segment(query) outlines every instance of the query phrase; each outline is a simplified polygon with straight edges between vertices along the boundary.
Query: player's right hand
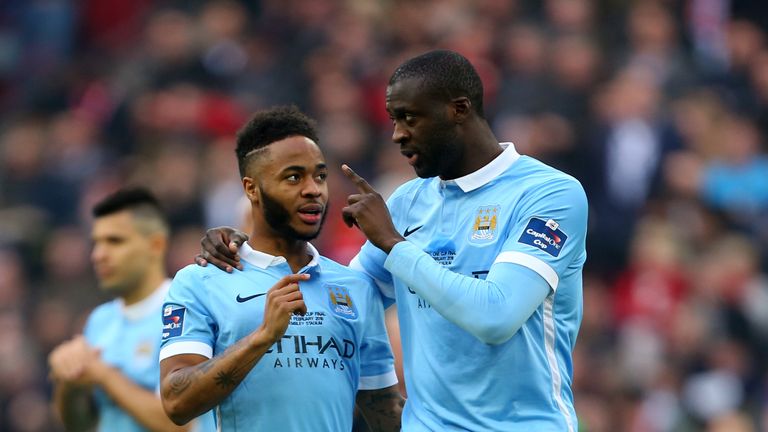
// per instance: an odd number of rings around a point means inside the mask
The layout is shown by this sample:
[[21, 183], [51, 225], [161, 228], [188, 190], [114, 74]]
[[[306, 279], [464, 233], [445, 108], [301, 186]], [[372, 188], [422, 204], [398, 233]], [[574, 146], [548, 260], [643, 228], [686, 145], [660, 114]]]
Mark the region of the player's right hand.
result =
[[210, 263], [222, 270], [231, 273], [235, 267], [240, 270], [243, 269], [238, 252], [239, 247], [249, 239], [248, 234], [230, 227], [215, 227], [207, 230], [205, 235], [201, 239], [201, 253], [195, 256], [196, 265], [205, 266]]
[[265, 308], [264, 319], [260, 329], [269, 340], [273, 343], [279, 340], [285, 333], [290, 322], [291, 316], [294, 314], [304, 315], [307, 311], [299, 286], [299, 282], [308, 280], [310, 278], [309, 274], [292, 274], [282, 278], [267, 292]]

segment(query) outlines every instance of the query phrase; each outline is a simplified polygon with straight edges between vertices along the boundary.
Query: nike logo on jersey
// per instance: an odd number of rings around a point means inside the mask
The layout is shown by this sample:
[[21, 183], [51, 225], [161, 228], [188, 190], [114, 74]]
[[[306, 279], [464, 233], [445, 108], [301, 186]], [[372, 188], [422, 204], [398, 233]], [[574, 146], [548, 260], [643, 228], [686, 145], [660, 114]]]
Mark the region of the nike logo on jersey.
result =
[[417, 231], [423, 227], [423, 225], [419, 225], [411, 230], [410, 227], [406, 228], [406, 229], [403, 234], [403, 237], [407, 237]]
[[238, 296], [236, 298], [237, 302], [242, 303], [258, 297], [262, 296], [266, 294], [266, 291], [265, 293], [261, 293], [252, 295], [251, 296], [241, 297], [238, 293]]

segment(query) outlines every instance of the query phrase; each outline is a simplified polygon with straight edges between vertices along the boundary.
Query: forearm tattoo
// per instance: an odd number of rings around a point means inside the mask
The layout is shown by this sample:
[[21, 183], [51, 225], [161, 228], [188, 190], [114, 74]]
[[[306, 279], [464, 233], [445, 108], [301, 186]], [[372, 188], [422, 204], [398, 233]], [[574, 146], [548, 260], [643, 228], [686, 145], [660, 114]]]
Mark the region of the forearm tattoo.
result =
[[194, 370], [190, 371], [186, 370], [180, 370], [173, 373], [170, 378], [170, 391], [172, 394], [179, 395], [191, 385], [192, 381], [191, 375], [195, 372]]
[[401, 414], [405, 401], [396, 389], [384, 389], [380, 391], [364, 391], [358, 399], [358, 404], [362, 410], [370, 427], [375, 431], [399, 431], [401, 423]]
[[235, 387], [238, 383], [234, 376], [234, 370], [225, 372], [223, 371], [218, 372], [214, 380], [216, 384], [220, 387], [224, 388], [228, 388]]
[[[193, 367], [175, 371], [170, 378], [170, 393], [177, 395], [182, 393], [192, 385], [193, 381], [201, 379], [219, 363], [222, 357], [226, 355], [228, 351], [236, 348], [236, 344], [219, 356], [214, 357]], [[229, 370], [219, 371], [213, 378], [214, 383], [219, 387], [223, 389], [230, 390], [238, 385], [250, 368], [244, 366], [234, 367]]]

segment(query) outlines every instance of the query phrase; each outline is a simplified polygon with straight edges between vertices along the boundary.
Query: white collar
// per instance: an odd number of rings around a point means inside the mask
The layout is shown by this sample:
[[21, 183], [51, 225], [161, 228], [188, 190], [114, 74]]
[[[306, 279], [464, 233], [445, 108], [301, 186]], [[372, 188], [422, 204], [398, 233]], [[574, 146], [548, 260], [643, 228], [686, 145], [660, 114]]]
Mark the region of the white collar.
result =
[[476, 171], [461, 177], [451, 180], [441, 182], [447, 183], [452, 182], [459, 186], [465, 193], [470, 192], [486, 184], [500, 175], [510, 167], [521, 155], [516, 150], [513, 143], [509, 142], [500, 143], [504, 151], [489, 163]]
[[[244, 242], [239, 251], [241, 259], [257, 267], [264, 269], [276, 265], [287, 262], [285, 258], [281, 256], [274, 256], [254, 249], [246, 242]], [[319, 252], [311, 243], [307, 242], [307, 246], [312, 259], [306, 266], [307, 267], [317, 266], [319, 263]]]
[[126, 306], [122, 298], [117, 299], [121, 311], [124, 317], [131, 321], [135, 321], [151, 314], [159, 314], [162, 309], [163, 302], [171, 284], [171, 279], [165, 279], [161, 285], [147, 297], [135, 303]]

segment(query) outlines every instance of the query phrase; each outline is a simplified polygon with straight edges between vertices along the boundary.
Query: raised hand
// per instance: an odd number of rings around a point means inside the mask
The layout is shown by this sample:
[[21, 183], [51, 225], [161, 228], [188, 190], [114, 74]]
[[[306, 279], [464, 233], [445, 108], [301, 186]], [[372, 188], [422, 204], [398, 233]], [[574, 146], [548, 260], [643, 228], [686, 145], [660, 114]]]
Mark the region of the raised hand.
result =
[[310, 278], [309, 274], [292, 274], [282, 278], [267, 292], [265, 308], [264, 319], [260, 329], [269, 338], [275, 342], [282, 338], [287, 329], [292, 315], [295, 314], [304, 315], [307, 311], [299, 286], [299, 282], [307, 280]]
[[364, 233], [371, 243], [388, 253], [394, 245], [404, 239], [395, 229], [385, 201], [377, 191], [364, 179], [357, 174], [345, 163], [342, 167], [343, 172], [355, 185], [360, 193], [350, 195], [347, 200], [348, 205], [342, 209], [342, 215], [345, 222], [349, 227], [356, 225]]
[[229, 227], [217, 227], [207, 230], [201, 241], [201, 253], [195, 256], [195, 263], [201, 266], [205, 266], [209, 263], [229, 273], [235, 268], [242, 270], [242, 265], [240, 262], [240, 258], [237, 252], [240, 246], [249, 239], [248, 234]]

